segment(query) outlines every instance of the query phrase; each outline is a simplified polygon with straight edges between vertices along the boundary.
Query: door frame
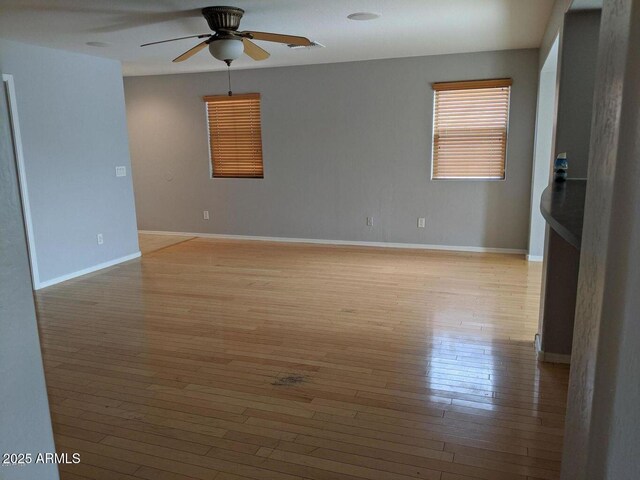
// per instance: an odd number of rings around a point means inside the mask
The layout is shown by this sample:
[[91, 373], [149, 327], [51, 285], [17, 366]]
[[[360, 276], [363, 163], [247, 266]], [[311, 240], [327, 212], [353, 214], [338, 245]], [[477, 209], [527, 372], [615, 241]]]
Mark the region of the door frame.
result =
[[32, 284], [34, 290], [38, 289], [40, 285], [37, 257], [36, 253], [32, 219], [28, 191], [26, 171], [20, 129], [14, 79], [13, 75], [2, 73], [2, 82], [7, 101], [10, 120], [10, 126], [13, 138], [14, 152], [18, 176], [18, 181], [21, 200], [24, 224], [25, 227], [31, 272]]

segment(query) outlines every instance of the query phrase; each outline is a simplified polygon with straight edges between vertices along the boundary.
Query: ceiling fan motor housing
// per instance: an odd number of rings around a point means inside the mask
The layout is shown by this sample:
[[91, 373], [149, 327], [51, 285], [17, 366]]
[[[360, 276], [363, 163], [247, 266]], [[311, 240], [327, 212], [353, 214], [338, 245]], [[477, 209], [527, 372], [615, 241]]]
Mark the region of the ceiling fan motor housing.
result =
[[202, 9], [202, 13], [212, 31], [227, 30], [236, 31], [244, 14], [244, 10], [236, 7], [220, 6], [211, 6]]

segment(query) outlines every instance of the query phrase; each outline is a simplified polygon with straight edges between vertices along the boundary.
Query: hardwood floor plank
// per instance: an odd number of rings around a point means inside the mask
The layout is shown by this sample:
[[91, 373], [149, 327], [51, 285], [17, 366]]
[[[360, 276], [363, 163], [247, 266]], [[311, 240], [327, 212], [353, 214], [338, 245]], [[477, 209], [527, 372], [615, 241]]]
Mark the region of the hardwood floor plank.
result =
[[[118, 461], [124, 461], [135, 460], [141, 466], [156, 468], [181, 475], [190, 476], [202, 480], [210, 480], [215, 477], [217, 471], [209, 466], [205, 467], [199, 466], [188, 462], [184, 462], [177, 458], [164, 457], [149, 455], [143, 452], [137, 451], [127, 448], [122, 448], [114, 447], [104, 443], [94, 443], [68, 437], [61, 435], [56, 436], [56, 444], [70, 451], [75, 450], [108, 458], [110, 463]], [[89, 464], [81, 462], [79, 465], [85, 466]], [[115, 471], [110, 469], [112, 474]]]
[[173, 236], [139, 233], [138, 237], [139, 239], [140, 250], [143, 255], [146, 255], [151, 253], [168, 247], [174, 245], [185, 242], [194, 238], [190, 236]]
[[[187, 477], [182, 474], [178, 474], [170, 472], [164, 471], [149, 467], [140, 467], [135, 473], [136, 478], [148, 480], [198, 480], [193, 477]], [[215, 478], [218, 479], [220, 475], [216, 475]]]
[[39, 327], [57, 450], [81, 453], [81, 464], [61, 466], [61, 480], [257, 480], [365, 480], [556, 480], [559, 472], [569, 367], [537, 363], [532, 341], [537, 329], [541, 268], [517, 256], [186, 238], [142, 237], [143, 258], [36, 292]]

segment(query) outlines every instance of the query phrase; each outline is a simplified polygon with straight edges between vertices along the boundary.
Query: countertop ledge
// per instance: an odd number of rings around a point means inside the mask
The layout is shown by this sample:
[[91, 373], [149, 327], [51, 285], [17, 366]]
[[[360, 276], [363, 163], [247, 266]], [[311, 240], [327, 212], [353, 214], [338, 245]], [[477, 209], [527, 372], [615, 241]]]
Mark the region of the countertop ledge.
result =
[[582, 233], [586, 188], [586, 180], [580, 179], [569, 179], [564, 182], [560, 183], [553, 182], [544, 190], [541, 198], [540, 209], [543, 216], [551, 228], [553, 228], [560, 236], [580, 251]]

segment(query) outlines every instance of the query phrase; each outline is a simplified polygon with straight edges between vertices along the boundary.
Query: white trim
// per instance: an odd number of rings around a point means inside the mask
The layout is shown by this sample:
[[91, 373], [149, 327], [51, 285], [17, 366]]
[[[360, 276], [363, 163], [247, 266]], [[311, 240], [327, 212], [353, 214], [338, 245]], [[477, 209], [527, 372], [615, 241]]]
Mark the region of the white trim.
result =
[[534, 338], [534, 347], [536, 352], [536, 356], [538, 361], [544, 361], [544, 353], [541, 349], [541, 339], [540, 334], [536, 334]]
[[258, 241], [264, 241], [288, 243], [304, 243], [315, 244], [359, 246], [393, 248], [433, 250], [466, 252], [483, 253], [493, 253], [523, 255], [526, 254], [526, 250], [522, 249], [493, 248], [489, 247], [459, 246], [403, 243], [379, 242], [324, 239], [278, 237], [223, 234], [184, 232], [158, 231], [153, 231], [139, 230], [140, 234], [187, 236], [208, 238], [231, 239]]
[[531, 255], [527, 254], [526, 257], [527, 261], [532, 262], [542, 262], [543, 260], [543, 256]]
[[571, 354], [560, 354], [545, 352], [541, 349], [541, 344], [540, 335], [536, 333], [535, 338], [535, 348], [536, 352], [537, 360], [541, 362], [567, 364], [571, 363]]
[[7, 94], [10, 120], [13, 137], [14, 148], [23, 215], [26, 233], [31, 269], [32, 284], [34, 289], [37, 289], [40, 282], [32, 219], [28, 193], [27, 180], [21, 136], [13, 75], [7, 74], [2, 74], [2, 78]]
[[141, 252], [139, 251], [132, 254], [112, 260], [81, 270], [39, 283], [35, 288], [37, 290], [44, 288], [81, 276], [91, 273], [128, 261], [141, 257]]

